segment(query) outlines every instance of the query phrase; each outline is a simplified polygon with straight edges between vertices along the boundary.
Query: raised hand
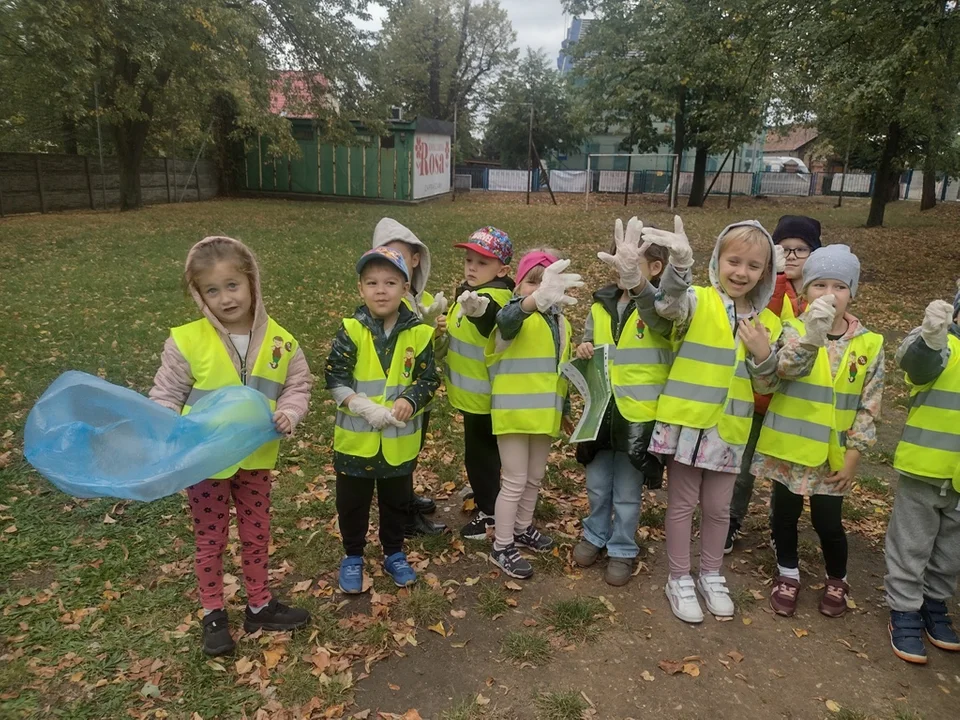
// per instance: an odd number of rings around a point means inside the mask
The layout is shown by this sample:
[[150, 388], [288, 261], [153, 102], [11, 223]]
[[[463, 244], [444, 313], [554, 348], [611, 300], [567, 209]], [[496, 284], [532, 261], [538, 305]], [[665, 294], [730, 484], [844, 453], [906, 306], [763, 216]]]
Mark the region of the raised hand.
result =
[[635, 216], [628, 221], [627, 229], [625, 237], [622, 221], [617, 218], [615, 226], [615, 241], [616, 247], [615, 256], [602, 251], [597, 254], [600, 260], [614, 268], [620, 277], [620, 285], [624, 288], [634, 288], [641, 284], [643, 277], [640, 267], [641, 254], [640, 243], [643, 226], [641, 221]]
[[786, 268], [786, 255], [784, 249], [781, 245], [777, 244], [775, 247], [775, 269], [777, 274], [783, 273]]
[[437, 318], [445, 313], [449, 304], [442, 291], [434, 295], [434, 300], [429, 306], [425, 307], [421, 305], [422, 317], [423, 323], [434, 327]]
[[948, 331], [953, 318], [953, 306], [944, 300], [935, 300], [927, 306], [921, 328], [921, 336], [926, 345], [933, 350], [942, 350], [946, 348], [948, 343]]
[[693, 252], [685, 232], [681, 218], [677, 215], [674, 219], [675, 228], [673, 232], [647, 227], [642, 228], [641, 236], [643, 241], [662, 246], [667, 248], [669, 252], [669, 262], [678, 270], [689, 269], [693, 264]]
[[769, 331], [757, 317], [740, 320], [738, 331], [739, 336], [757, 364], [767, 359], [771, 352], [769, 340]]
[[815, 347], [825, 347], [827, 335], [832, 327], [836, 316], [835, 295], [829, 294], [816, 299], [810, 304], [804, 320], [805, 334], [801, 341], [804, 344]]
[[458, 313], [458, 320], [462, 317], [482, 317], [490, 302], [491, 298], [486, 295], [480, 295], [475, 291], [465, 291], [456, 299], [459, 304]]
[[569, 306], [577, 303], [577, 299], [567, 295], [566, 291], [570, 289], [580, 287], [583, 283], [579, 274], [563, 272], [569, 267], [571, 261], [568, 259], [556, 261], [545, 269], [540, 286], [530, 295], [534, 300], [539, 311], [545, 312], [554, 305]]

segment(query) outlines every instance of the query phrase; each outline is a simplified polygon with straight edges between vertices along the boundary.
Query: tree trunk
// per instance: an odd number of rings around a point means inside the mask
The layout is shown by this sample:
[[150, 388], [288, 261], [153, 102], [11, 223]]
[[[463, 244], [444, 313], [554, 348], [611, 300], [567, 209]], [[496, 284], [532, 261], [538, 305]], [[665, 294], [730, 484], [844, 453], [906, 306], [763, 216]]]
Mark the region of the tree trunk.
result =
[[900, 143], [901, 128], [898, 122], [891, 122], [889, 126], [876, 175], [866, 227], [879, 227], [883, 225], [885, 209], [890, 197], [891, 192], [898, 179], [898, 173], [894, 167], [894, 163]]
[[688, 201], [688, 207], [703, 207], [704, 197], [706, 170], [709, 153], [709, 147], [698, 145], [696, 149], [693, 180]]
[[136, 121], [126, 120], [114, 127], [114, 132], [119, 168], [120, 210], [124, 211], [141, 208], [142, 204], [140, 177], [140, 168], [149, 126], [149, 121]]
[[77, 126], [75, 120], [67, 115], [62, 116], [62, 127], [64, 147], [64, 153], [72, 155], [79, 155]]
[[245, 152], [244, 143], [232, 137], [236, 131], [237, 105], [231, 94], [223, 92], [217, 94], [212, 105], [214, 116], [214, 140], [213, 147], [218, 169], [220, 192], [225, 195], [236, 195], [244, 182], [244, 160]]
[[927, 154], [923, 168], [923, 176], [922, 193], [920, 205], [920, 210], [923, 211], [933, 208], [936, 204], [936, 166], [933, 158], [933, 154], [928, 145]]
[[438, 11], [434, 16], [431, 44], [431, 53], [428, 71], [428, 94], [431, 117], [440, 119], [443, 114], [441, 106], [441, 62], [440, 17]]
[[685, 114], [686, 100], [686, 86], [681, 86], [678, 98], [677, 107], [674, 118], [674, 137], [673, 152], [676, 157], [675, 159], [677, 171], [677, 176], [671, 178], [671, 185], [676, 188], [677, 199], [679, 195], [679, 181], [686, 139], [686, 118]]

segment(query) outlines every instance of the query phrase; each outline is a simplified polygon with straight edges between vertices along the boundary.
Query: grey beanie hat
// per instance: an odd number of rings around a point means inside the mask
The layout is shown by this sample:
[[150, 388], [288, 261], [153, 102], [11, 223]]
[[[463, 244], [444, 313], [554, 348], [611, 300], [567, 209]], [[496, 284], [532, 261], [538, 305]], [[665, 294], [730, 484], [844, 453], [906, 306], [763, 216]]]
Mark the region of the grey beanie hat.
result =
[[802, 281], [805, 290], [812, 281], [823, 279], [837, 280], [847, 284], [850, 289], [851, 298], [855, 297], [858, 287], [860, 272], [860, 262], [847, 245], [841, 244], [835, 244], [822, 247], [811, 253], [803, 268]]

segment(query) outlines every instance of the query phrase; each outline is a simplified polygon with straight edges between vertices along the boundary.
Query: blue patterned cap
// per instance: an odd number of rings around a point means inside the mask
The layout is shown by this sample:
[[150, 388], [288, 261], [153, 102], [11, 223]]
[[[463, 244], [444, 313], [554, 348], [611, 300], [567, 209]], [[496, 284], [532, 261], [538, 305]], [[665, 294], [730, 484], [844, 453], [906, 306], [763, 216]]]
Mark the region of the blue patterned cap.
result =
[[360, 274], [363, 268], [372, 261], [379, 260], [389, 262], [402, 272], [402, 273], [409, 283], [410, 275], [406, 263], [402, 255], [397, 251], [391, 248], [384, 246], [380, 246], [365, 252], [360, 258], [357, 263], [356, 268], [357, 273]]

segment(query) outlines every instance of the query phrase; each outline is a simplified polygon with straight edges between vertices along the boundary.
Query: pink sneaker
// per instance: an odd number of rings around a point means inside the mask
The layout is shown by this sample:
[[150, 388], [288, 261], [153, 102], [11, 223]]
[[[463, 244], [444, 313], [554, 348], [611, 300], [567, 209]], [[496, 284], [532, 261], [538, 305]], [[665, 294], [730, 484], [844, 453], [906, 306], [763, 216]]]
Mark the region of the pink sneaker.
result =
[[776, 614], [786, 617], [791, 617], [795, 614], [797, 606], [799, 593], [801, 585], [797, 580], [784, 576], [778, 576], [775, 581], [770, 597], [770, 605]]

